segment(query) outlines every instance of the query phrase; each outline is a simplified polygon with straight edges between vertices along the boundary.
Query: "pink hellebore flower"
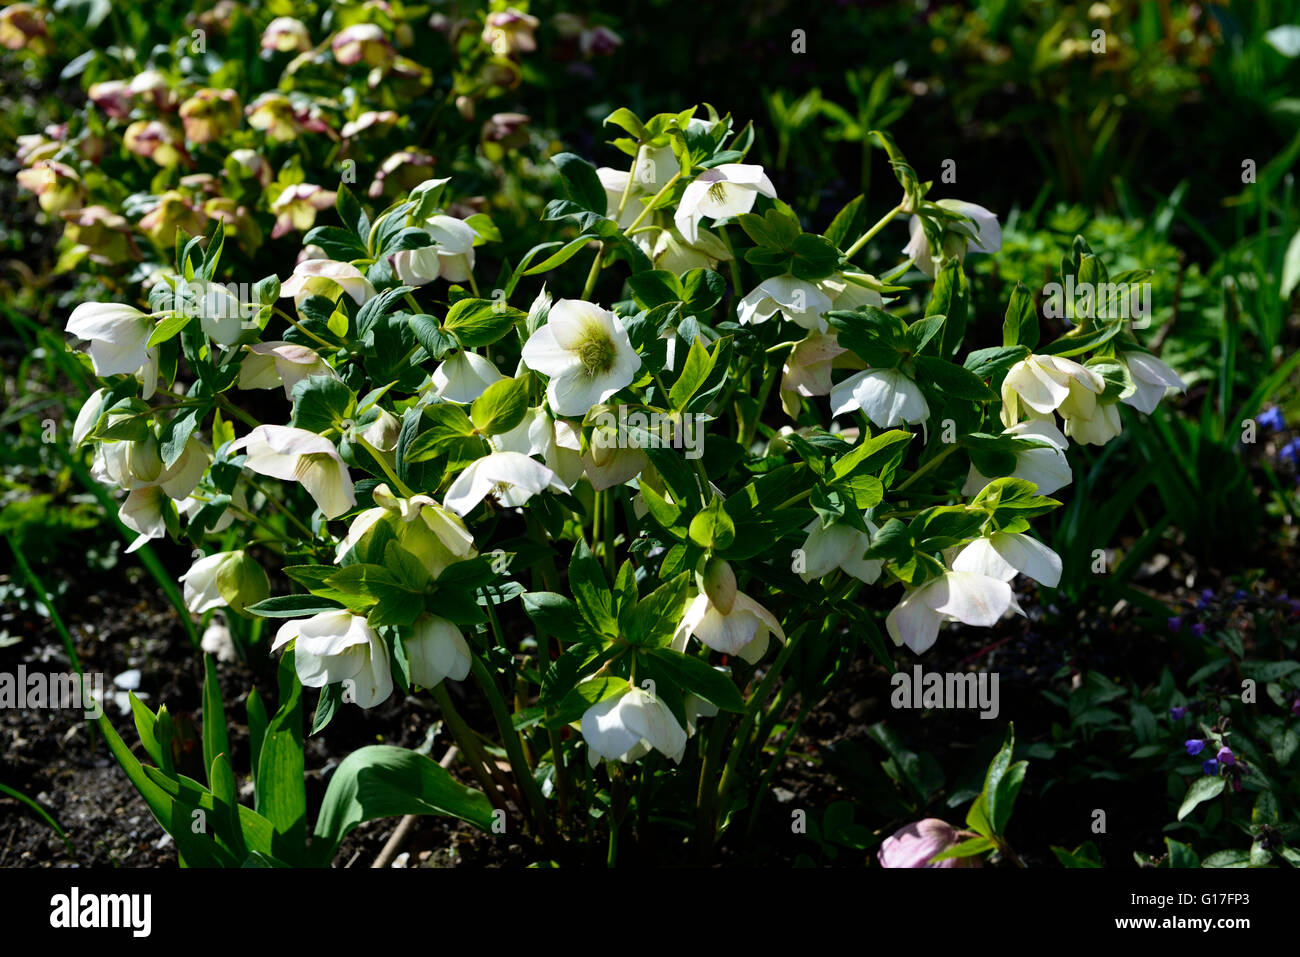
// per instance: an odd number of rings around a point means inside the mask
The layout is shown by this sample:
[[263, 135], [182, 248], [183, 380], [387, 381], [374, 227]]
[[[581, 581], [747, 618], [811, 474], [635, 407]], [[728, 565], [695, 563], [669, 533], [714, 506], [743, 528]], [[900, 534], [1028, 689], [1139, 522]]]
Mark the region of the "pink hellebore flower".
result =
[[276, 222], [272, 232], [272, 238], [279, 238], [292, 230], [303, 231], [309, 230], [315, 223], [317, 212], [331, 207], [335, 204], [336, 194], [317, 185], [302, 183], [284, 189], [270, 207], [277, 214]]
[[951, 858], [931, 863], [933, 857], [960, 842], [959, 831], [940, 819], [928, 818], [907, 825], [886, 839], [877, 853], [877, 858], [881, 866], [887, 868], [947, 868], [980, 866], [977, 858]]

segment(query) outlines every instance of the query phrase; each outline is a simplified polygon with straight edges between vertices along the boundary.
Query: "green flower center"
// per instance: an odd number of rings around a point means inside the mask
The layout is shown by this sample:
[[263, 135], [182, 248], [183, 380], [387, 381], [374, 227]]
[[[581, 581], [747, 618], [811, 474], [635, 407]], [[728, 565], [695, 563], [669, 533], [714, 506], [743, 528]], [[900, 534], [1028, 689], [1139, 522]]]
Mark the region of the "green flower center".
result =
[[609, 372], [614, 364], [616, 353], [615, 345], [604, 331], [592, 329], [579, 345], [576, 352], [588, 375], [593, 376]]

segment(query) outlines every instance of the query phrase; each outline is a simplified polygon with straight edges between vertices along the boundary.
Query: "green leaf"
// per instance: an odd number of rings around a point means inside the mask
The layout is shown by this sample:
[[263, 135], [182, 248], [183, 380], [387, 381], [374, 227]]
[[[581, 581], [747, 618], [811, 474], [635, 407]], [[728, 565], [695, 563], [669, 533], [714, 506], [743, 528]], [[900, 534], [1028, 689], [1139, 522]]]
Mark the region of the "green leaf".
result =
[[669, 402], [672, 409], [679, 411], [685, 410], [689, 401], [708, 378], [714, 367], [717, 357], [722, 350], [720, 346], [716, 346], [712, 352], [707, 349], [700, 338], [695, 338], [692, 343], [681, 373], [669, 391]]
[[[205, 769], [211, 769], [218, 755], [229, 755], [230, 751], [226, 719], [222, 698], [222, 694], [214, 659], [210, 654], [204, 654], [204, 679], [202, 695], [203, 756]], [[209, 785], [214, 784], [209, 776]]]
[[314, 855], [318, 864], [327, 864], [346, 835], [359, 824], [379, 818], [409, 814], [429, 814], [456, 817], [489, 832], [493, 822], [493, 808], [482, 792], [459, 783], [435, 761], [414, 751], [387, 745], [371, 745], [355, 751], [342, 761], [331, 777], [314, 831]]
[[303, 744], [303, 727], [302, 688], [294, 670], [294, 653], [288, 650], [282, 657], [279, 667], [281, 705], [267, 729], [262, 746], [255, 786], [255, 810], [272, 824], [276, 836], [273, 845], [276, 855], [292, 863], [301, 859], [305, 845], [306, 823], [305, 766]]
[[685, 691], [692, 693], [724, 710], [739, 713], [744, 711], [745, 703], [735, 684], [728, 676], [708, 665], [704, 660], [666, 648], [655, 648], [646, 651], [673, 679]]
[[628, 620], [628, 641], [642, 645], [667, 645], [672, 638], [681, 620], [687, 600], [688, 575], [681, 574], [662, 584], [643, 599], [638, 601]]
[[689, 527], [689, 536], [696, 545], [707, 550], [726, 549], [735, 539], [735, 526], [733, 520], [726, 512], [720, 499], [715, 498], [709, 506], [694, 516]]
[[997, 397], [982, 380], [974, 373], [945, 359], [931, 356], [916, 356], [915, 360], [920, 379], [926, 381], [940, 391], [954, 399], [970, 401], [991, 401]]
[[[1003, 327], [1003, 347], [1021, 346], [1030, 352], [1037, 346], [1039, 338], [1038, 318], [1032, 295], [1022, 282], [1018, 281], [1012, 292], [1005, 315]], [[967, 362], [969, 368], [969, 358]]]
[[146, 345], [151, 348], [172, 338], [178, 334], [192, 321], [198, 321], [198, 317], [189, 315], [182, 310], [167, 317], [157, 324], [148, 339]]
[[590, 243], [599, 239], [595, 234], [585, 233], [564, 244], [561, 248], [541, 262], [520, 273], [523, 276], [530, 276], [546, 272], [559, 267], [570, 259]]
[[319, 434], [336, 428], [350, 416], [355, 407], [355, 397], [350, 389], [340, 380], [332, 376], [322, 375], [313, 375], [298, 382], [293, 389], [294, 408], [291, 423], [294, 427]]
[[996, 848], [996, 844], [987, 837], [980, 836], [963, 841], [931, 857], [928, 863], [932, 864], [944, 860], [966, 858], [989, 852]]
[[474, 401], [471, 407], [471, 419], [474, 425], [484, 435], [495, 435], [510, 431], [520, 423], [528, 409], [529, 393], [529, 378], [522, 377], [498, 380], [488, 387], [480, 397]]
[[251, 615], [273, 618], [305, 618], [319, 613], [339, 610], [340, 604], [308, 594], [279, 596], [269, 598], [250, 606], [245, 609]]
[[559, 172], [564, 190], [569, 199], [588, 211], [604, 216], [606, 211], [606, 194], [594, 166], [576, 154], [565, 152], [554, 156], [552, 161]]
[[465, 348], [474, 348], [494, 343], [506, 335], [516, 322], [526, 318], [526, 314], [509, 306], [503, 300], [461, 299], [450, 308], [443, 324], [443, 330], [453, 335]]
[[1198, 777], [1189, 788], [1179, 809], [1177, 819], [1181, 821], [1185, 818], [1202, 802], [1213, 799], [1223, 792], [1226, 780], [1218, 775]]

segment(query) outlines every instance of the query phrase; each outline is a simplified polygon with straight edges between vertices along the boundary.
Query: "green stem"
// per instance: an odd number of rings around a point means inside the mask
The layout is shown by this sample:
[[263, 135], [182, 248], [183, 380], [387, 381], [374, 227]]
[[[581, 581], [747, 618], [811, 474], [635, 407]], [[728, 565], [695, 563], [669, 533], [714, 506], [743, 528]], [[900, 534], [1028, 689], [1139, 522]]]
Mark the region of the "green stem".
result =
[[534, 832], [540, 835], [547, 835], [549, 830], [544, 797], [524, 758], [518, 733], [513, 727], [509, 712], [498, 688], [479, 655], [471, 653], [471, 671], [487, 698], [497, 724], [518, 786], [523, 793], [530, 807], [534, 822]]
[[905, 490], [921, 477], [936, 468], [950, 455], [957, 450], [959, 446], [955, 443], [948, 446], [938, 453], [931, 459], [923, 464], [896, 488], [900, 492]]
[[294, 318], [286, 312], [278, 307], [273, 307], [273, 312], [281, 317], [301, 333], [328, 349], [333, 351], [339, 348], [334, 344], [324, 339], [302, 325]]
[[845, 251], [846, 258], [851, 259], [868, 242], [901, 212], [904, 208], [905, 203], [901, 203], [892, 209]]
[[494, 807], [502, 807], [504, 802], [494, 780], [487, 769], [485, 755], [473, 732], [456, 710], [444, 683], [440, 683], [429, 689], [441, 711], [444, 720], [472, 772]]
[[782, 369], [782, 363], [772, 363], [769, 367], [761, 386], [756, 402], [756, 406], [752, 420], [746, 423], [741, 443], [742, 447], [748, 450], [753, 441], [756, 432], [761, 420], [762, 413], [775, 382], [776, 377]]
[[361, 446], [367, 450], [402, 497], [409, 498], [414, 494], [399, 478], [380, 453], [366, 438], [359, 433], [354, 433], [355, 438]]
[[630, 235], [653, 210], [661, 198], [667, 194], [681, 177], [682, 173], [680, 168], [655, 195], [633, 222], [623, 230], [624, 235]]
[[218, 406], [229, 415], [240, 420], [245, 424], [253, 428], [259, 427], [261, 423], [243, 410], [236, 406], [222, 394], [218, 394], [215, 398]]

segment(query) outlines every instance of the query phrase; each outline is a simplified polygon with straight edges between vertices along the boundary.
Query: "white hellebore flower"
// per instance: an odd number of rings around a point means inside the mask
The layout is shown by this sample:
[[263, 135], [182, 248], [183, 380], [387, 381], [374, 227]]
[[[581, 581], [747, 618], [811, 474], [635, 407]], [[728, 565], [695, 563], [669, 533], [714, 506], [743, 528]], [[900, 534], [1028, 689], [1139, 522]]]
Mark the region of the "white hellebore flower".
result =
[[1122, 358], [1136, 387], [1135, 393], [1120, 400], [1145, 414], [1151, 414], [1170, 388], [1185, 390], [1185, 384], [1174, 370], [1161, 360], [1151, 355], [1136, 351], [1123, 353]]
[[896, 645], [905, 645], [920, 655], [935, 643], [941, 625], [946, 621], [959, 621], [972, 626], [991, 627], [1009, 610], [1022, 614], [1009, 583], [992, 576], [971, 572], [953, 570], [935, 578], [908, 592], [888, 616], [886, 622], [887, 630]]
[[476, 460], [463, 470], [447, 490], [443, 505], [460, 516], [468, 515], [487, 495], [493, 496], [504, 507], [518, 507], [524, 505], [532, 496], [548, 489], [564, 494], [569, 490], [551, 469], [520, 452], [495, 452]]
[[90, 342], [89, 351], [94, 372], [100, 377], [122, 374], [134, 374], [145, 366], [148, 354], [147, 342], [154, 328], [153, 320], [148, 315], [129, 305], [117, 303], [90, 303], [79, 304], [71, 314], [66, 325], [66, 332]]
[[743, 298], [737, 306], [738, 320], [743, 324], [754, 324], [766, 321], [779, 312], [788, 320], [808, 330], [824, 333], [830, 328], [823, 315], [832, 308], [831, 298], [818, 284], [798, 279], [791, 275], [781, 275], [765, 280]]
[[747, 662], [753, 664], [760, 660], [766, 652], [772, 635], [784, 642], [785, 636], [780, 624], [770, 611], [743, 593], [735, 592], [729, 609], [716, 605], [707, 592], [702, 590], [687, 609], [672, 642], [673, 649], [684, 651], [689, 637], [694, 636], [709, 648], [722, 653], [739, 656]]
[[529, 409], [516, 427], [489, 439], [498, 451], [512, 451], [531, 456], [540, 456], [547, 467], [554, 471], [564, 484], [571, 488], [584, 475], [584, 463], [581, 454], [581, 434], [569, 421], [553, 418], [542, 408]]
[[1034, 354], [1017, 363], [1008, 371], [1001, 388], [1003, 425], [1009, 428], [1019, 420], [1019, 405], [1022, 401], [1031, 411], [1034, 417], [1043, 418], [1058, 410], [1067, 423], [1065, 434], [1070, 435], [1068, 420], [1073, 417], [1090, 418], [1096, 409], [1097, 399], [1105, 389], [1105, 380], [1094, 371], [1068, 358]]
[[435, 579], [450, 565], [477, 556], [473, 538], [458, 515], [441, 506], [430, 496], [418, 494], [406, 499], [395, 497], [387, 484], [380, 484], [372, 491], [376, 507], [361, 512], [352, 522], [346, 536], [337, 548], [336, 562], [340, 562], [379, 522], [386, 522], [399, 545], [419, 559], [431, 578]]
[[326, 518], [337, 518], [356, 505], [353, 483], [346, 466], [332, 442], [315, 433], [289, 426], [261, 425], [230, 445], [230, 451], [247, 450], [246, 467], [255, 472], [282, 480], [300, 482], [312, 497]]
[[804, 530], [809, 533], [802, 547], [804, 567], [801, 577], [807, 582], [821, 578], [837, 567], [847, 574], [869, 584], [874, 583], [881, 575], [882, 561], [863, 558], [865, 551], [870, 547], [871, 537], [878, 529], [872, 522], [866, 522], [870, 535], [846, 523], [836, 523], [825, 529], [820, 518], [815, 518]]
[[425, 614], [416, 621], [413, 635], [403, 641], [409, 665], [410, 678], [416, 684], [430, 689], [446, 678], [461, 681], [469, 674], [471, 667], [471, 651], [460, 630], [454, 623], [436, 616]]
[[[1051, 419], [1029, 419], [1005, 430], [1004, 434], [1018, 438], [1041, 439], [1048, 443], [1039, 447], [1014, 453], [1015, 468], [1010, 477], [1030, 481], [1036, 485], [1039, 494], [1049, 495], [1072, 482], [1072, 471], [1065, 452], [1069, 443]], [[976, 495], [993, 480], [984, 475], [972, 464], [966, 481], [961, 491], [963, 495]]]
[[851, 376], [831, 389], [831, 407], [833, 417], [861, 409], [874, 424], [881, 428], [893, 428], [901, 425], [924, 424], [931, 413], [927, 403], [918, 386], [898, 369], [869, 369]]
[[281, 285], [280, 298], [292, 297], [296, 302], [308, 295], [315, 294], [325, 295], [329, 292], [331, 282], [341, 288], [360, 306], [377, 294], [374, 287], [358, 268], [350, 263], [314, 258], [297, 262], [292, 275]]
[[184, 586], [184, 598], [187, 609], [196, 616], [217, 608], [228, 606], [241, 614], [247, 605], [263, 600], [269, 595], [269, 582], [262, 567], [243, 550], [217, 553], [197, 560], [180, 580]]
[[589, 708], [581, 718], [581, 730], [589, 750], [589, 761], [593, 767], [601, 760], [632, 761], [653, 749], [679, 762], [686, 745], [687, 735], [669, 708], [648, 690], [629, 685], [626, 691], [601, 700]]
[[[994, 253], [1000, 250], [1002, 238], [1001, 228], [996, 215], [985, 208], [976, 204], [958, 200], [942, 199], [935, 204], [967, 217], [971, 222], [963, 225], [979, 238], [970, 237], [959, 229], [949, 228], [945, 230], [943, 241], [945, 256], [963, 261], [968, 252]], [[909, 221], [910, 240], [903, 252], [911, 258], [918, 269], [931, 277], [935, 277], [936, 269], [920, 218], [913, 215]]]
[[582, 416], [592, 407], [630, 384], [642, 364], [620, 319], [612, 313], [586, 301], [561, 299], [552, 304], [547, 322], [533, 333], [523, 347], [522, 358], [528, 367], [548, 377], [547, 400], [555, 413], [564, 416]]
[[419, 286], [440, 278], [453, 282], [466, 282], [470, 279], [475, 262], [474, 243], [479, 235], [467, 222], [452, 216], [439, 214], [427, 218], [422, 227], [434, 241], [434, 245], [413, 250], [403, 250], [393, 255], [394, 270], [403, 283]]
[[300, 381], [311, 376], [322, 375], [338, 378], [337, 373], [320, 355], [307, 346], [281, 341], [269, 341], [248, 346], [248, 353], [241, 362], [238, 383], [239, 389], [271, 389], [282, 385], [287, 399], [292, 400], [293, 387]]
[[1062, 570], [1062, 560], [1052, 549], [1028, 535], [998, 531], [987, 537], [976, 539], [962, 549], [952, 563], [953, 571], [977, 573], [1009, 582], [1018, 572], [1048, 587], [1056, 587], [1059, 583]]
[[364, 618], [342, 609], [286, 622], [279, 629], [272, 647], [273, 652], [294, 641], [295, 666], [300, 682], [307, 687], [320, 688], [345, 681], [345, 700], [351, 700], [363, 708], [369, 708], [384, 702], [392, 694], [393, 684], [387, 647]]
[[443, 361], [434, 371], [432, 377], [434, 395], [445, 401], [466, 404], [471, 403], [483, 394], [490, 385], [504, 377], [492, 361], [473, 352], [461, 351]]
[[675, 225], [688, 243], [695, 243], [701, 219], [706, 216], [716, 220], [740, 215], [751, 211], [760, 193], [770, 198], [776, 198], [776, 191], [760, 165], [724, 164], [703, 172], [687, 186], [682, 196], [674, 217]]

